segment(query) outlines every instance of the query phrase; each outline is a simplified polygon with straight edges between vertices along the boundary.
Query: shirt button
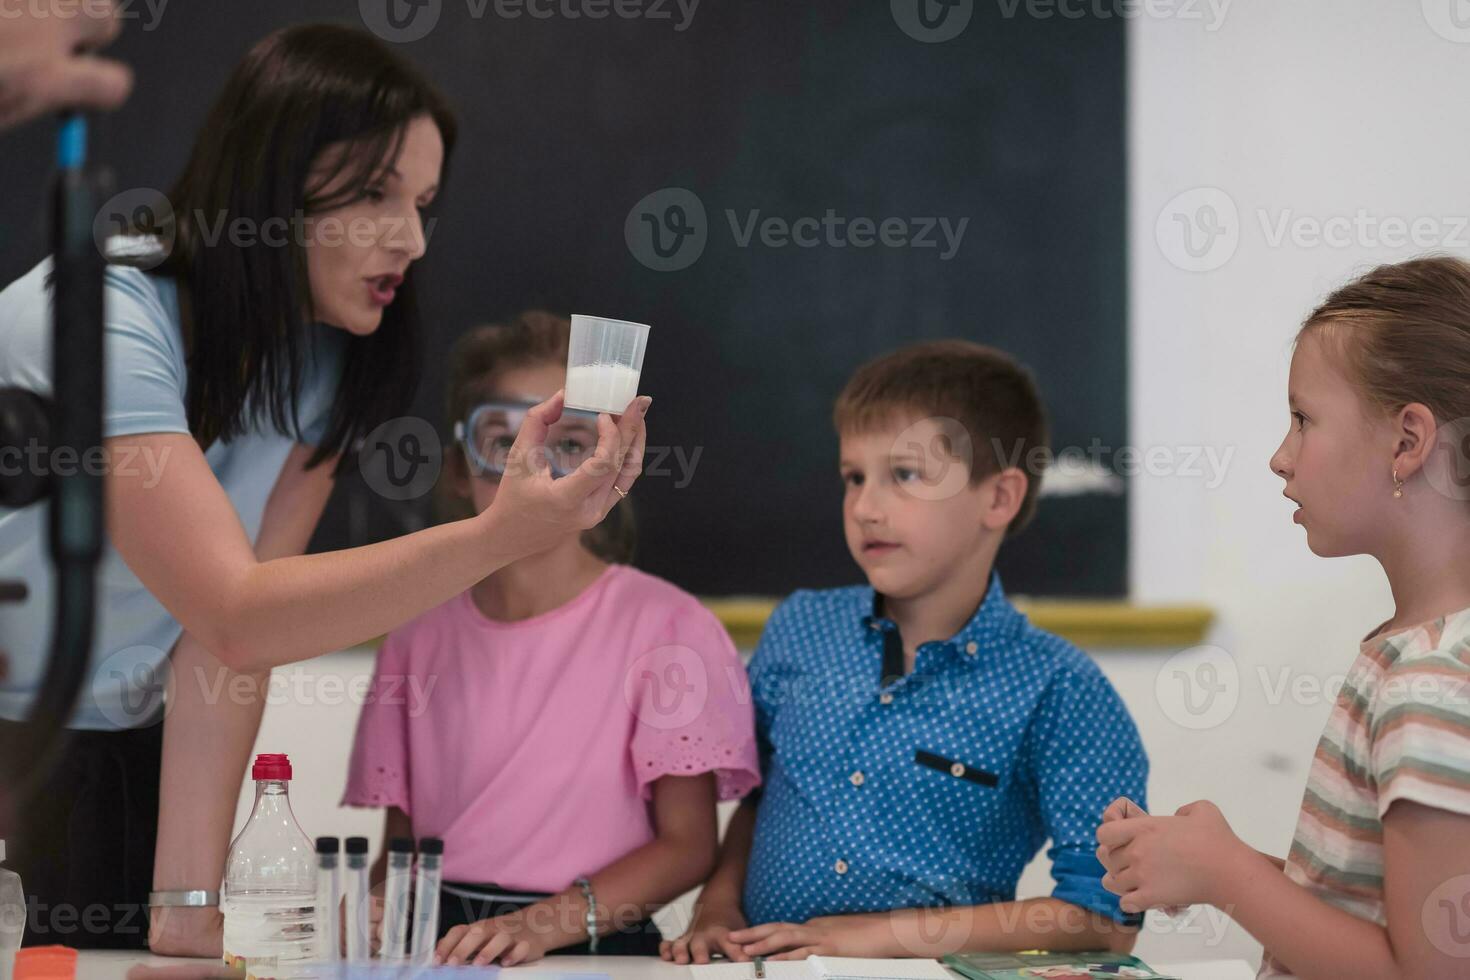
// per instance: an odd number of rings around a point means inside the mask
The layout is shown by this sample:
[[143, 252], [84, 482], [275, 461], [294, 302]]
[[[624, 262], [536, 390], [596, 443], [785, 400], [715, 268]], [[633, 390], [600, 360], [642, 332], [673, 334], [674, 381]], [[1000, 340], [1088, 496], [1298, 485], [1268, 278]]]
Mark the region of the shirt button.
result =
[[950, 768], [951, 775], [957, 778], [962, 778], [966, 772], [966, 767], [961, 763], [955, 761]]
[[845, 875], [847, 872], [849, 867], [845, 860], [839, 859], [835, 862], [834, 871], [839, 875]]
[[971, 642], [967, 643], [965, 649], [967, 654], [972, 655], [976, 654], [978, 650], [978, 644], [972, 640]]
[[859, 771], [854, 771], [849, 778], [851, 783], [855, 787], [859, 787], [863, 785], [865, 781], [865, 776], [863, 772]]
[[886, 692], [881, 694], [879, 699], [881, 704], [886, 705], [892, 704], [894, 699], [892, 694]]

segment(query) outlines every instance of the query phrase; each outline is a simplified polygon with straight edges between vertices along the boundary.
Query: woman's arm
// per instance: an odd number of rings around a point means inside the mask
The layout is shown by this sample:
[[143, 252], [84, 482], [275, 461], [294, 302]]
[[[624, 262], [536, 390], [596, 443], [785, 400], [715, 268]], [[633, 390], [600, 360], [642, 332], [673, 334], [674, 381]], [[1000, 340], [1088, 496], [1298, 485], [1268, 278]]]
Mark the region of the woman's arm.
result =
[[[218, 889], [223, 872], [242, 779], [259, 727], [270, 670], [240, 674], [223, 665], [191, 633], [183, 633], [170, 656], [171, 682], [164, 731], [154, 889]], [[315, 449], [299, 445], [292, 450], [267, 502], [255, 553], [261, 561], [303, 553], [332, 489], [335, 458], [311, 470], [305, 464]], [[150, 910], [150, 949], [164, 955], [220, 956], [222, 919], [218, 908]]]
[[[655, 839], [589, 877], [596, 902], [599, 935], [635, 926], [659, 908], [702, 882], [714, 868], [718, 847], [715, 774], [707, 773], [691, 777], [663, 776], [652, 785]], [[504, 967], [539, 957], [548, 951], [588, 940], [585, 919], [587, 906], [579, 886], [575, 886], [513, 914], [452, 929], [439, 944], [438, 953], [447, 963], [489, 963], [499, 956]]]
[[619, 499], [614, 484], [626, 491], [641, 471], [645, 432], [642, 416], [649, 400], [641, 397], [616, 425], [608, 416], [599, 416], [599, 441], [594, 456], [568, 477], [552, 479], [542, 449], [548, 424], [560, 417], [561, 393], [530, 411], [516, 442], [493, 506], [478, 516], [366, 546], [324, 554], [258, 559], [229, 499], [192, 437], [170, 433], [107, 439], [108, 459], [121, 461], [107, 477], [108, 527], [113, 545], [149, 591], [226, 666], [238, 671], [259, 671], [366, 641], [449, 599], [516, 558], [537, 552], [600, 521]]
[[[153, 885], [156, 890], [219, 889], [244, 772], [257, 734], [270, 671], [240, 674], [221, 664], [187, 631], [176, 644], [171, 656], [172, 682], [167, 694], [169, 708], [164, 724], [158, 827]], [[222, 917], [219, 907], [150, 909], [149, 949], [161, 955], [218, 957], [221, 953]]]

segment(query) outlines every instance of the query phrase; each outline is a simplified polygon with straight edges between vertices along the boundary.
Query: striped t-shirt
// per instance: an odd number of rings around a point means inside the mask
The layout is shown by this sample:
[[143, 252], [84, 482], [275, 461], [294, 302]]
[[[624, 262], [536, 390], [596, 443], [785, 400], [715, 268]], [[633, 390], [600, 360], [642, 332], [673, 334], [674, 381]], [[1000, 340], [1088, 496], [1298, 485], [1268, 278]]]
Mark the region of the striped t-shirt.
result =
[[[1285, 873], [1326, 902], [1381, 925], [1385, 925], [1382, 818], [1394, 801], [1403, 799], [1455, 813], [1470, 814], [1470, 608], [1434, 621], [1366, 639], [1344, 682], [1315, 753]], [[1289, 976], [1289, 965], [1273, 959], [1267, 950], [1259, 977]]]

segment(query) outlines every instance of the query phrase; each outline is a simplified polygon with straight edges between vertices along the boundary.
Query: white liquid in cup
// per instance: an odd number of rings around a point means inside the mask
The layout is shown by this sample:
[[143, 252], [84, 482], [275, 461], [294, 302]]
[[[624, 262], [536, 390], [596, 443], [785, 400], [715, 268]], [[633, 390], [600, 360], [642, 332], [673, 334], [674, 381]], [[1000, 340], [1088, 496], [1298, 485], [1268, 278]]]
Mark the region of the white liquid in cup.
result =
[[576, 366], [568, 368], [565, 386], [565, 406], [573, 408], [621, 414], [637, 396], [641, 372], [623, 364], [593, 364]]
[[571, 320], [564, 403], [571, 408], [621, 415], [636, 396], [650, 327], [645, 324], [573, 313]]

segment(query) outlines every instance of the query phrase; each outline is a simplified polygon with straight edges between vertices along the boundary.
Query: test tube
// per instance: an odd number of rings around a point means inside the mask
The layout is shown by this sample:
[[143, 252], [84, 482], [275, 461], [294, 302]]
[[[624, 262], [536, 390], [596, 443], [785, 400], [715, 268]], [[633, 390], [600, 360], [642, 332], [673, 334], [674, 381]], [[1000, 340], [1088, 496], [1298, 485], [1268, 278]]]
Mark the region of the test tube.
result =
[[316, 838], [316, 852], [318, 856], [317, 890], [315, 911], [316, 959], [323, 962], [341, 959], [341, 933], [340, 922], [342, 898], [339, 864], [340, 841], [338, 837], [324, 836]]
[[416, 965], [431, 964], [438, 938], [443, 842], [440, 838], [427, 837], [420, 839], [416, 882], [411, 962]]
[[396, 837], [390, 841], [384, 901], [382, 959], [389, 962], [401, 962], [406, 956], [409, 919], [409, 892], [412, 872], [411, 868], [413, 845], [412, 838]]
[[364, 837], [348, 837], [345, 843], [346, 858], [345, 907], [346, 948], [348, 962], [357, 963], [367, 962], [371, 956], [369, 904], [368, 851], [368, 840]]

